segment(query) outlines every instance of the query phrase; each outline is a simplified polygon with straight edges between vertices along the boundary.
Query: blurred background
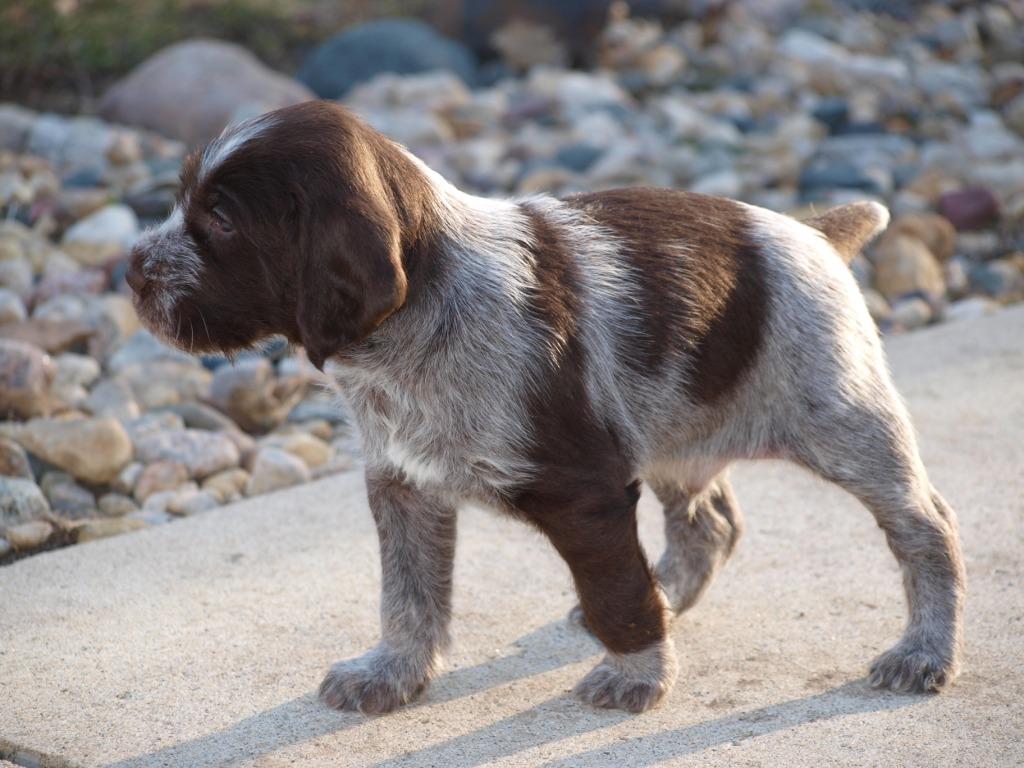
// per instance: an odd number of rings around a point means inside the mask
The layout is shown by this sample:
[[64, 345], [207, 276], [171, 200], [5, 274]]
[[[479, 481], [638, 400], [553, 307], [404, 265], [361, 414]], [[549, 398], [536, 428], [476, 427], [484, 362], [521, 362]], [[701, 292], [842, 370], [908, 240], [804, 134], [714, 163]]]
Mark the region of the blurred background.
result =
[[314, 372], [301, 353], [278, 343], [230, 362], [214, 355], [198, 360], [169, 349], [141, 330], [124, 286], [125, 256], [142, 228], [161, 219], [172, 206], [182, 158], [236, 120], [314, 97], [340, 100], [464, 189], [483, 195], [557, 194], [638, 184], [666, 186], [734, 197], [798, 216], [852, 199], [877, 198], [894, 211], [894, 224], [852, 267], [879, 328], [888, 334], [992, 313], [1024, 297], [1024, 2], [931, 2], [852, 0], [440, 0], [134, 0], [0, 0], [0, 480], [0, 564], [53, 547], [151, 526], [351, 467], [359, 460], [345, 417], [315, 383]]

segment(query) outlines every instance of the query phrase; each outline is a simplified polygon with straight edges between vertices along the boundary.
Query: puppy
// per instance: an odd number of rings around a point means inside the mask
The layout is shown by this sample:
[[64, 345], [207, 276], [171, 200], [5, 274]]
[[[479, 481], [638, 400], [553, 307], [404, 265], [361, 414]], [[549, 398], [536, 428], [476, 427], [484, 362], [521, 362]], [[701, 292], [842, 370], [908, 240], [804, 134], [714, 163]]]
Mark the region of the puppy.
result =
[[[466, 195], [335, 103], [311, 102], [270, 113], [234, 127], [185, 162], [177, 206], [165, 224], [145, 234], [134, 250], [128, 277], [140, 316], [155, 333], [190, 352], [239, 350], [275, 333], [302, 345], [317, 368], [328, 363], [363, 435], [369, 502], [379, 531], [382, 567], [382, 641], [366, 655], [334, 665], [322, 683], [321, 696], [331, 707], [385, 714], [416, 696], [436, 673], [448, 640], [457, 506], [468, 500], [513, 514], [544, 532], [568, 564], [580, 599], [576, 613], [608, 653], [575, 689], [583, 702], [637, 712], [656, 705], [672, 687], [678, 671], [668, 620], [696, 602], [735, 547], [744, 523], [725, 471], [733, 459], [788, 458], [851, 492], [873, 513], [902, 569], [911, 619], [901, 640], [871, 665], [870, 683], [902, 691], [937, 691], [957, 676], [965, 583], [955, 515], [927, 480], [906, 410], [893, 387], [874, 326], [846, 263], [888, 223], [888, 212], [874, 202], [842, 206], [806, 223], [728, 199], [646, 188], [506, 201]], [[635, 513], [642, 479], [664, 504], [667, 549], [653, 570], [639, 545]]]

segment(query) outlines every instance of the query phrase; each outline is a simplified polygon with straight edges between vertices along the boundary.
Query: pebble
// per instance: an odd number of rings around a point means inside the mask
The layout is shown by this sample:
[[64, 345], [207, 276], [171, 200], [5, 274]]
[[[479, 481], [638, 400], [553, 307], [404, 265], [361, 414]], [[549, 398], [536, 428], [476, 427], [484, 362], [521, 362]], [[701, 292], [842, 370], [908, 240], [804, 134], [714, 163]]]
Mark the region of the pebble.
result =
[[56, 373], [56, 368], [51, 358], [39, 349], [25, 342], [0, 338], [0, 413], [25, 418], [48, 414], [51, 405], [49, 392]]
[[999, 259], [975, 265], [969, 269], [969, 278], [972, 288], [977, 291], [1002, 302], [1008, 302], [1012, 300], [1019, 300], [1024, 294], [1024, 275], [1016, 262], [1011, 259]]
[[328, 463], [333, 457], [333, 450], [327, 442], [305, 432], [297, 432], [289, 435], [273, 435], [262, 441], [262, 445], [280, 448], [301, 459], [311, 470]]
[[112, 490], [118, 493], [126, 495], [132, 495], [136, 484], [141, 475], [144, 470], [145, 466], [140, 462], [135, 461], [130, 463], [123, 468], [111, 482], [110, 486]]
[[279, 448], [268, 447], [260, 450], [255, 459], [250, 477], [245, 487], [245, 495], [250, 497], [277, 490], [311, 480], [310, 470], [302, 460]]
[[979, 229], [995, 224], [999, 218], [999, 204], [992, 192], [983, 188], [970, 188], [943, 194], [938, 203], [938, 210], [958, 230], [972, 230]]
[[943, 319], [950, 322], [954, 322], [966, 320], [971, 320], [996, 313], [1001, 309], [1001, 305], [997, 302], [983, 296], [973, 296], [948, 304], [943, 313]]
[[218, 408], [225, 413], [245, 431], [260, 433], [265, 432], [282, 423], [288, 414], [301, 398], [302, 391], [282, 392], [278, 390], [273, 367], [268, 360], [261, 358], [240, 361], [234, 365], [220, 366], [214, 375], [210, 388], [210, 400]]
[[[110, 204], [78, 221], [64, 233], [62, 244], [78, 260], [86, 266], [100, 266], [114, 256], [127, 253], [139, 235], [139, 224], [135, 213], [128, 205], [118, 204]], [[109, 254], [99, 258], [96, 254]]]
[[183, 463], [171, 461], [157, 461], [146, 466], [140, 475], [134, 487], [134, 498], [140, 503], [144, 503], [147, 498], [154, 493], [174, 489], [189, 481], [189, 470]]
[[27, 450], [45, 461], [68, 472], [78, 479], [90, 484], [103, 484], [113, 479], [132, 458], [132, 443], [122, 425], [113, 418], [52, 419], [35, 419], [9, 430], [9, 435]]
[[221, 502], [218, 496], [211, 491], [198, 490], [177, 495], [167, 506], [167, 511], [176, 516], [188, 516], [210, 510], [219, 506]]
[[223, 434], [191, 429], [168, 429], [144, 436], [136, 443], [136, 454], [141, 461], [148, 463], [164, 460], [181, 463], [187, 467], [190, 477], [202, 479], [222, 470], [238, 466], [241, 457], [235, 444]]
[[898, 301], [893, 305], [890, 320], [893, 324], [906, 330], [912, 330], [926, 325], [933, 318], [933, 312], [930, 305], [921, 298], [912, 297]]
[[941, 267], [929, 249], [918, 238], [898, 234], [884, 237], [874, 251], [875, 287], [890, 301], [909, 294], [920, 293], [938, 300], [945, 295], [945, 284]]
[[214, 474], [204, 480], [201, 486], [202, 490], [210, 492], [223, 503], [240, 499], [250, 476], [249, 471], [239, 468], [222, 471]]
[[99, 497], [97, 504], [99, 511], [103, 516], [110, 517], [122, 517], [130, 514], [140, 509], [131, 497], [118, 493], [106, 493]]
[[79, 519], [90, 516], [96, 511], [96, 500], [92, 492], [68, 478], [68, 479], [50, 485], [43, 490], [47, 496], [52, 510], [64, 517], [72, 519]]
[[9, 323], [22, 321], [27, 318], [27, 311], [25, 305], [17, 291], [7, 288], [0, 288], [0, 325]]
[[0, 477], [0, 533], [9, 526], [41, 518], [49, 513], [49, 505], [40, 487], [30, 480], [18, 477]]
[[15, 441], [6, 437], [0, 437], [0, 476], [26, 479], [30, 481], [34, 480], [34, 475], [27, 455], [23, 448]]
[[898, 235], [916, 238], [924, 244], [935, 258], [944, 263], [949, 261], [957, 251], [958, 239], [956, 229], [950, 221], [943, 216], [930, 212], [920, 212], [901, 216], [892, 222], [886, 232], [887, 238]]
[[143, 529], [148, 527], [147, 522], [138, 518], [122, 517], [113, 517], [89, 520], [74, 529], [76, 542], [81, 543], [89, 542]]
[[5, 537], [15, 550], [30, 550], [40, 547], [50, 538], [54, 531], [53, 527], [49, 522], [41, 520], [34, 520], [6, 528]]
[[130, 421], [139, 417], [141, 413], [139, 406], [134, 399], [133, 391], [127, 382], [119, 379], [108, 379], [98, 383], [92, 390], [82, 404], [84, 409], [95, 416], [111, 416], [122, 422]]

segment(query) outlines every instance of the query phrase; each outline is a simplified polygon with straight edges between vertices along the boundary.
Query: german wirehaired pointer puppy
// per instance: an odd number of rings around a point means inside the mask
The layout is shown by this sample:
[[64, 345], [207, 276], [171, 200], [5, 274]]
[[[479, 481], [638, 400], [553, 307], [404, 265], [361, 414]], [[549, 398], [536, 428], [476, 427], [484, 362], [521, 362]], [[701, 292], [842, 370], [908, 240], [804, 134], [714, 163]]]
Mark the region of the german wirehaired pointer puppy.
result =
[[[604, 658], [575, 688], [584, 702], [638, 712], [657, 704], [672, 687], [678, 670], [668, 619], [695, 604], [735, 546], [744, 524], [725, 471], [733, 459], [788, 458], [851, 492], [872, 511], [902, 569], [910, 617], [903, 638], [871, 665], [870, 683], [902, 691], [938, 691], [958, 674], [965, 579], [954, 513], [929, 483], [910, 422], [889, 377], [877, 333], [846, 263], [889, 221], [885, 208], [872, 202], [842, 206], [804, 223], [750, 205], [696, 194], [643, 188], [508, 201], [463, 194], [403, 149], [333, 103], [312, 102], [270, 113], [233, 127], [185, 163], [176, 210], [136, 245], [128, 278], [142, 319], [156, 333], [188, 351], [239, 350], [275, 333], [302, 345], [317, 368], [329, 365], [363, 436], [369, 501], [380, 534], [383, 640], [367, 654], [332, 667], [320, 691], [331, 707], [383, 714], [414, 698], [437, 672], [448, 640], [457, 506], [468, 500], [507, 512], [542, 530], [567, 563], [580, 598], [575, 613], [607, 649]], [[667, 550], [652, 570], [638, 541], [635, 511], [643, 480], [664, 504]]]

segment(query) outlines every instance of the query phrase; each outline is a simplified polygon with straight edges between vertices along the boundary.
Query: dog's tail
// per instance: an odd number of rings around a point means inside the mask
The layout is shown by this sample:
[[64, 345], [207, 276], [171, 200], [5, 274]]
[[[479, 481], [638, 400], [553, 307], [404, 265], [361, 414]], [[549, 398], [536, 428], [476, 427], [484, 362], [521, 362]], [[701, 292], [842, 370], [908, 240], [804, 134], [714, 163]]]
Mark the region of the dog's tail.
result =
[[803, 223], [823, 233], [844, 261], [848, 265], [865, 245], [882, 232], [888, 225], [890, 218], [889, 210], [877, 202], [865, 201], [846, 204], [834, 208], [820, 215], [803, 221]]

